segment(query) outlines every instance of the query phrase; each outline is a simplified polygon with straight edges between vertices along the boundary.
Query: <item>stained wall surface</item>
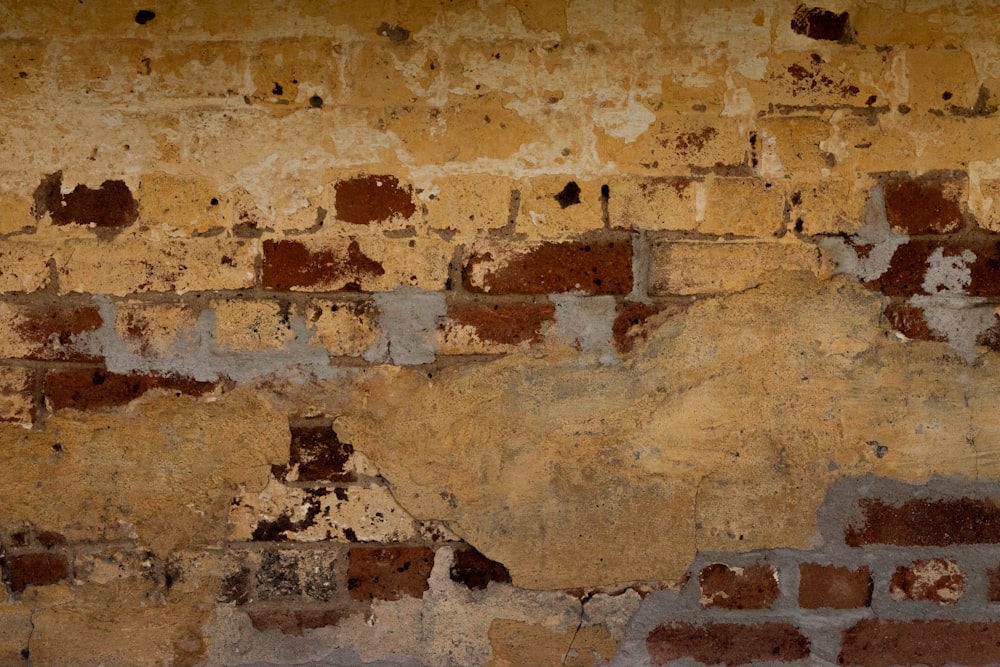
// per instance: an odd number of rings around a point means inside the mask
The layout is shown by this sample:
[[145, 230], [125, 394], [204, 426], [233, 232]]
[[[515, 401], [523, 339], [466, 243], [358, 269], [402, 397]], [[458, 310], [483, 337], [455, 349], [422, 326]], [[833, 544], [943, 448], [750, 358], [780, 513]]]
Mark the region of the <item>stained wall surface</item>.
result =
[[776, 0], [240, 0], [236, 1], [0, 0], [0, 665], [458, 665], [1000, 665], [1000, 11], [988, 0], [831, 0], [821, 6]]

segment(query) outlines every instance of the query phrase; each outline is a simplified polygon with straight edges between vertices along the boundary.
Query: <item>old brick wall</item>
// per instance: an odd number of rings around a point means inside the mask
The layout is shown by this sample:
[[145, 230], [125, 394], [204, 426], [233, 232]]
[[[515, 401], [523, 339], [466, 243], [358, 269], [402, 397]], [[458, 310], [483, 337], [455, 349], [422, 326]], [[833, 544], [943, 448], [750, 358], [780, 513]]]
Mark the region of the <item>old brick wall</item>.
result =
[[989, 0], [831, 0], [821, 6], [782, 0], [248, 0], [165, 1], [0, 0], [0, 578], [0, 665], [788, 665], [1000, 665], [1000, 236], [1000, 10]]

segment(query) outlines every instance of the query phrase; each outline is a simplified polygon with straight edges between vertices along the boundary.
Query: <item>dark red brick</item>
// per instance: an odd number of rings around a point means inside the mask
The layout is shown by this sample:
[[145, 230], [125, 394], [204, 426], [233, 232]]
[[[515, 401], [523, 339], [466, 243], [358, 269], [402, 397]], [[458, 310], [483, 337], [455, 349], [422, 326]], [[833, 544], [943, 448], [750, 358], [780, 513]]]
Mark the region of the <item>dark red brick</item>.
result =
[[947, 233], [959, 230], [966, 225], [960, 201], [965, 188], [962, 177], [937, 174], [931, 174], [915, 178], [888, 178], [883, 184], [887, 218], [890, 224], [895, 230], [911, 235]]
[[540, 294], [578, 291], [589, 295], [604, 295], [627, 294], [632, 290], [632, 250], [630, 240], [624, 238], [620, 240], [608, 241], [545, 243], [510, 259], [505, 265], [486, 273], [480, 282], [472, 280], [472, 270], [476, 265], [493, 261], [489, 253], [473, 255], [467, 263], [464, 273], [465, 288], [474, 292], [497, 294]]
[[925, 318], [923, 309], [907, 304], [897, 304], [886, 306], [884, 314], [892, 328], [910, 339], [944, 342], [947, 338], [933, 334]]
[[907, 566], [898, 567], [892, 576], [890, 584], [890, 592], [896, 599], [934, 602], [940, 604], [955, 604], [965, 591], [966, 579], [952, 559], [936, 558], [938, 559], [917, 560]]
[[24, 358], [42, 360], [93, 361], [98, 358], [84, 351], [77, 341], [77, 337], [101, 328], [103, 321], [98, 309], [92, 306], [70, 307], [61, 307], [57, 305], [19, 307], [17, 311], [19, 317], [14, 327], [18, 336], [29, 345], [33, 345], [34, 349], [26, 354]]
[[677, 659], [688, 657], [705, 664], [740, 665], [758, 661], [790, 662], [809, 657], [809, 643], [799, 630], [790, 624], [774, 622], [750, 625], [723, 623], [698, 624], [686, 622], [668, 622], [657, 627], [647, 636], [646, 645], [652, 664], [662, 665]]
[[109, 230], [115, 233], [122, 228], [132, 224], [138, 218], [138, 205], [127, 185], [122, 180], [105, 180], [98, 189], [93, 189], [81, 184], [77, 185], [71, 193], [65, 195], [61, 193], [62, 171], [44, 177], [34, 194], [34, 206], [35, 216], [39, 219], [47, 213], [51, 216], [52, 223], [56, 225], [76, 224], [91, 225], [99, 232]]
[[434, 553], [429, 547], [352, 547], [349, 552], [347, 578], [351, 598], [358, 600], [380, 599], [385, 600], [398, 600], [405, 596], [421, 598], [428, 587], [428, 578], [433, 567]]
[[509, 572], [505, 566], [500, 563], [489, 559], [472, 547], [464, 547], [455, 551], [453, 564], [450, 569], [450, 578], [454, 581], [466, 585], [469, 589], [480, 590], [487, 588], [489, 582], [510, 583], [511, 579]]
[[127, 375], [111, 373], [100, 369], [72, 369], [60, 371], [50, 371], [45, 377], [43, 391], [46, 403], [53, 410], [68, 408], [83, 410], [103, 409], [123, 405], [153, 389], [164, 389], [184, 394], [198, 396], [214, 389], [218, 385], [210, 382], [202, 382], [178, 376], [142, 375]]
[[457, 324], [474, 328], [479, 339], [499, 344], [516, 345], [526, 341], [533, 343], [541, 342], [544, 323], [554, 320], [555, 306], [550, 303], [523, 303], [477, 304], [454, 304], [448, 307], [448, 317]]
[[803, 563], [799, 565], [800, 579], [798, 597], [799, 607], [810, 609], [829, 608], [836, 609], [846, 609], [870, 606], [873, 587], [870, 569], [867, 565], [853, 570], [846, 567], [841, 567], [811, 563]]
[[704, 568], [699, 575], [702, 606], [730, 609], [763, 609], [771, 607], [780, 594], [776, 569], [765, 562], [742, 567], [733, 567], [723, 564], [713, 564]]
[[67, 556], [62, 553], [30, 553], [11, 555], [6, 556], [4, 566], [11, 590], [15, 592], [22, 592], [28, 585], [39, 586], [53, 584], [70, 577], [70, 566]]
[[353, 472], [346, 471], [345, 467], [354, 451], [352, 444], [341, 442], [333, 429], [331, 420], [324, 419], [298, 421], [289, 424], [291, 436], [289, 460], [288, 466], [276, 467], [274, 472], [278, 478], [285, 479], [292, 470], [296, 470], [296, 479], [300, 481], [327, 481], [344, 482], [356, 480]]
[[360, 291], [362, 282], [385, 274], [383, 265], [363, 254], [357, 241], [351, 241], [345, 252], [329, 250], [311, 250], [302, 242], [290, 240], [265, 240], [262, 273], [262, 284], [265, 289], [276, 290], [287, 290], [297, 287], [318, 287], [322, 289]]
[[954, 241], [941, 242], [924, 239], [911, 240], [897, 249], [886, 272], [866, 285], [887, 295], [906, 297], [915, 294], [939, 293], [941, 287], [931, 286], [932, 291], [925, 290], [924, 283], [931, 256], [940, 248], [944, 258], [959, 258], [966, 251], [970, 251], [976, 258], [965, 265], [970, 273], [968, 286], [962, 286], [966, 293], [972, 296], [992, 297], [1000, 295], [1000, 242], [979, 236], [965, 240], [960, 244]]
[[898, 506], [889, 504], [877, 498], [866, 498], [859, 501], [863, 516], [863, 523], [859, 526], [852, 525], [847, 528], [845, 538], [848, 545], [857, 547], [872, 544], [884, 544], [898, 546], [946, 546], [957, 544], [1000, 543], [1000, 507], [992, 500], [963, 498], [942, 500], [916, 499], [908, 501]]
[[338, 182], [334, 187], [335, 195], [336, 216], [339, 220], [356, 224], [367, 224], [389, 220], [396, 216], [408, 218], [414, 214], [416, 209], [412, 196], [412, 186], [401, 187], [397, 179], [390, 175], [361, 175], [354, 178]]
[[334, 609], [308, 609], [267, 605], [259, 605], [245, 609], [255, 629], [262, 631], [277, 629], [287, 635], [302, 636], [304, 630], [331, 626], [335, 626], [343, 616], [342, 612]]
[[843, 665], [857, 665], [865, 667], [890, 667], [896, 665], [925, 665], [929, 667], [942, 667], [946, 665], [986, 666], [1000, 664], [1000, 623], [969, 623], [947, 620], [915, 621], [900, 621], [873, 619], [863, 619], [844, 632], [838, 662]]

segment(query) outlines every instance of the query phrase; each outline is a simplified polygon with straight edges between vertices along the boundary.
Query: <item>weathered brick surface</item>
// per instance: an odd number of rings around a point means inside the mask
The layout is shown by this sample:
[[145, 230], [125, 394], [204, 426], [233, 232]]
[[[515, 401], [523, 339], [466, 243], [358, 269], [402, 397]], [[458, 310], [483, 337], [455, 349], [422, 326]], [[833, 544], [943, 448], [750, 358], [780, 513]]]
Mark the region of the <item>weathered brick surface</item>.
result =
[[271, 600], [302, 597], [323, 602], [332, 600], [338, 591], [338, 573], [335, 553], [317, 550], [282, 550], [270, 549], [260, 553], [254, 581], [254, 589], [257, 600]]
[[[910, 241], [897, 249], [886, 272], [866, 284], [888, 296], [907, 297], [916, 294], [933, 294], [948, 292], [980, 297], [995, 297], [1000, 294], [1000, 280], [996, 268], [1000, 263], [1000, 245], [992, 238], [976, 237], [966, 241], [949, 240], [935, 241], [923, 239]], [[928, 273], [933, 267], [954, 267], [944, 275], [940, 272]]]
[[798, 594], [798, 606], [807, 609], [819, 609], [823, 608], [842, 609], [865, 607], [871, 604], [873, 585], [870, 566], [863, 566], [856, 569], [812, 563], [802, 563], [799, 567], [800, 580]]
[[290, 424], [291, 438], [288, 467], [282, 466], [278, 471], [280, 478], [304, 481], [353, 481], [355, 473], [347, 467], [353, 450], [352, 444], [341, 442], [329, 421], [324, 419], [305, 420]]
[[43, 553], [28, 553], [9, 555], [4, 558], [3, 565], [12, 592], [23, 592], [27, 586], [43, 586], [53, 584], [70, 577], [72, 571], [66, 554], [45, 552]]
[[956, 603], [966, 590], [966, 578], [954, 560], [941, 558], [916, 560], [907, 566], [901, 566], [893, 573], [890, 585], [890, 592], [896, 600], [928, 601], [943, 605]]
[[449, 305], [447, 316], [440, 324], [438, 332], [439, 350], [446, 354], [483, 354], [508, 352], [523, 344], [535, 344], [542, 341], [544, 331], [554, 320], [555, 308], [553, 304], [545, 302], [535, 303], [457, 303]]
[[961, 175], [949, 174], [929, 174], [918, 178], [890, 178], [883, 184], [887, 218], [894, 229], [902, 233], [913, 235], [954, 232], [960, 230], [965, 224], [962, 204], [967, 198], [967, 182]]
[[464, 269], [465, 288], [471, 291], [492, 294], [537, 294], [567, 292], [579, 292], [592, 295], [625, 294], [632, 289], [632, 249], [629, 240], [624, 238], [613, 240], [602, 240], [555, 243], [545, 243], [525, 251], [488, 251], [477, 253], [468, 259]]
[[434, 551], [425, 547], [352, 547], [348, 554], [347, 585], [351, 598], [358, 600], [398, 600], [405, 596], [417, 598], [421, 598], [428, 587], [428, 580], [434, 559]]
[[668, 622], [656, 627], [645, 640], [652, 664], [663, 665], [677, 659], [688, 657], [705, 664], [741, 665], [758, 661], [793, 662], [809, 656], [809, 642], [801, 632], [793, 626], [785, 623], [768, 623], [756, 624]]
[[34, 387], [35, 373], [29, 369], [15, 366], [1, 366], [0, 371], [0, 420], [27, 424], [33, 421], [35, 409], [35, 394]]
[[845, 665], [863, 665], [867, 667], [885, 667], [902, 664], [917, 664], [939, 667], [946, 665], [960, 665], [981, 666], [996, 664], [1000, 659], [1000, 623], [967, 623], [948, 620], [908, 621], [863, 619], [844, 632], [838, 662]]
[[727, 609], [766, 609], [772, 606], [780, 594], [778, 572], [771, 565], [764, 563], [756, 563], [745, 567], [731, 566], [719, 563], [708, 566], [699, 573], [700, 600], [702, 607], [715, 607]]
[[102, 326], [103, 321], [97, 307], [89, 305], [70, 306], [61, 304], [24, 306], [0, 302], [0, 320], [5, 331], [0, 344], [0, 356], [12, 358], [79, 361], [95, 360], [94, 356], [88, 352], [85, 336], [88, 332], [93, 332]]
[[333, 609], [311, 609], [291, 608], [269, 605], [257, 605], [246, 610], [252, 624], [256, 630], [263, 631], [277, 629], [284, 635], [302, 636], [305, 630], [335, 626], [343, 616], [343, 612]]
[[80, 410], [98, 410], [124, 405], [151, 390], [160, 389], [188, 395], [201, 395], [214, 389], [216, 383], [197, 381], [186, 377], [155, 375], [128, 375], [112, 373], [99, 369], [74, 369], [70, 370], [49, 371], [44, 378], [43, 395], [47, 406], [53, 410], [68, 408]]
[[845, 537], [847, 544], [851, 546], [862, 546], [870, 544], [886, 544], [898, 546], [947, 546], [955, 544], [1000, 543], [1000, 507], [991, 499], [956, 498], [952, 499], [913, 499], [899, 505], [891, 504], [876, 498], [865, 498], [860, 501], [863, 517], [861, 524], [848, 526]]
[[487, 588], [490, 582], [510, 583], [511, 579], [509, 572], [502, 564], [491, 560], [472, 547], [466, 547], [455, 550], [454, 559], [449, 574], [452, 580], [463, 584], [473, 590], [481, 590]]
[[701, 181], [686, 177], [635, 177], [624, 179], [614, 179], [610, 181], [608, 195], [609, 220], [612, 227], [661, 231], [666, 230], [692, 230], [696, 228], [699, 220], [698, 202], [700, 192], [704, 187]]

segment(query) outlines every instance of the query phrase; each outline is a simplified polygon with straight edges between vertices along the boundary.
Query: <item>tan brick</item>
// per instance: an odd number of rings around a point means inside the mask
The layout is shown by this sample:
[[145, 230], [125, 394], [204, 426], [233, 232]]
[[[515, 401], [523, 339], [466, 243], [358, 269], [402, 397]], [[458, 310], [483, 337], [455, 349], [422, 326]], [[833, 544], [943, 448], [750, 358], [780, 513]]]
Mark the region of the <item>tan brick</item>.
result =
[[573, 235], [603, 228], [602, 195], [603, 180], [579, 180], [571, 176], [542, 176], [519, 183], [520, 201], [516, 229], [530, 239], [537, 238], [551, 239], [568, 238]]
[[377, 315], [374, 305], [369, 302], [346, 302], [322, 299], [314, 299], [305, 306], [305, 320], [308, 328], [315, 332], [314, 344], [322, 345], [332, 356], [360, 356], [377, 341], [378, 335]]
[[[907, 44], [920, 47], [935, 46], [944, 46], [960, 35], [955, 29], [954, 14], [950, 7], [940, 7], [936, 10], [922, 11], [908, 2], [905, 12], [902, 3], [878, 3], [853, 6], [850, 11], [852, 24], [855, 29], [858, 43], [871, 46], [879, 46], [897, 44]], [[965, 11], [972, 10], [973, 4], [965, 6]]]
[[735, 118], [723, 118], [697, 113], [679, 114], [671, 112], [662, 114], [633, 142], [598, 132], [598, 149], [603, 159], [614, 162], [622, 173], [658, 175], [688, 175], [692, 167], [707, 168], [748, 164], [747, 154], [749, 149], [748, 139]]
[[19, 292], [33, 292], [48, 286], [50, 273], [48, 263], [56, 253], [50, 244], [41, 242], [37, 239], [23, 241], [9, 239], [0, 244], [0, 293]]
[[25, 662], [24, 651], [30, 651], [30, 641], [33, 629], [32, 618], [32, 610], [30, 605], [14, 603], [0, 606], [0, 663], [11, 665], [19, 664]]
[[738, 85], [744, 84], [759, 107], [765, 110], [769, 104], [779, 110], [783, 107], [852, 107], [883, 106], [897, 95], [891, 74], [892, 68], [892, 54], [846, 47], [840, 50], [822, 55], [815, 51], [778, 53], [769, 56], [767, 66], [762, 80], [737, 80]]
[[420, 45], [413, 43], [396, 44], [372, 43], [358, 43], [349, 47], [348, 71], [350, 71], [349, 92], [346, 102], [351, 105], [379, 109], [401, 107], [415, 104], [433, 80], [441, 76], [437, 63], [431, 70], [432, 59]]
[[417, 538], [419, 527], [410, 515], [398, 505], [389, 490], [382, 486], [309, 489], [290, 487], [273, 480], [259, 493], [245, 494], [234, 503], [230, 512], [230, 540], [282, 540], [313, 542], [325, 540], [346, 541], [398, 542]]
[[0, 235], [28, 231], [35, 227], [36, 222], [32, 214], [32, 201], [28, 196], [12, 191], [0, 191]]
[[699, 219], [699, 202], [704, 207], [705, 187], [702, 181], [684, 177], [625, 177], [610, 181], [608, 206], [610, 226], [617, 228], [674, 231], [695, 230]]
[[450, 175], [445, 178], [438, 178], [417, 190], [417, 199], [424, 212], [424, 217], [430, 229], [453, 230], [465, 237], [473, 236], [483, 230], [503, 228], [509, 222], [512, 191], [517, 188], [517, 182], [509, 178], [484, 174], [474, 175]]
[[195, 310], [184, 304], [157, 303], [135, 300], [126, 300], [116, 304], [116, 319], [114, 323], [116, 334], [128, 347], [133, 354], [154, 359], [163, 357], [188, 344], [196, 345], [198, 342], [193, 331], [199, 315]]
[[698, 224], [698, 231], [706, 234], [769, 237], [776, 236], [783, 227], [784, 195], [775, 184], [762, 179], [748, 178], [711, 178], [705, 181], [706, 199], [703, 217]]
[[189, 176], [179, 176], [158, 173], [142, 176], [135, 195], [138, 202], [140, 222], [151, 227], [161, 228], [165, 234], [189, 236], [224, 227], [226, 223], [223, 207], [218, 189], [213, 182], [205, 178]]
[[829, 173], [836, 160], [835, 156], [822, 148], [824, 142], [830, 138], [832, 131], [830, 124], [824, 118], [810, 117], [771, 117], [759, 119], [757, 123], [756, 141], [757, 173], [766, 178], [775, 178], [786, 175], [796, 178], [817, 178]]
[[12, 366], [0, 366], [0, 420], [25, 424], [31, 424], [34, 417], [35, 407], [34, 374], [30, 369]]
[[912, 48], [904, 52], [907, 70], [908, 88], [909, 93], [907, 103], [915, 112], [921, 113], [931, 109], [942, 110], [960, 109], [970, 110], [976, 103], [979, 93], [980, 79], [971, 55], [963, 50], [937, 48], [932, 49]]
[[[154, 47], [151, 41], [143, 39], [116, 39], [98, 38], [60, 44], [53, 56], [56, 86], [61, 95], [115, 102], [133, 101], [143, 94], [150, 84], [148, 77], [151, 71], [152, 56]], [[89, 57], [81, 58], [80, 53], [87, 53]]]
[[[48, 77], [46, 62], [48, 43], [34, 39], [0, 39], [0, 104], [6, 107], [15, 104], [23, 104], [24, 99], [31, 96], [39, 95], [47, 87]], [[40, 35], [45, 33], [34, 33]]]
[[[590, 667], [594, 665], [605, 664], [613, 658], [618, 646], [618, 639], [603, 625], [589, 625], [559, 633], [553, 628], [515, 620], [495, 618], [489, 628], [489, 637], [493, 656], [486, 667], [512, 667], [524, 665], [562, 664], [572, 667]], [[567, 652], [566, 647], [571, 645], [573, 650]]]
[[805, 182], [787, 186], [793, 189], [789, 196], [790, 204], [790, 225], [794, 230], [808, 235], [854, 233], [861, 227], [869, 193], [873, 183], [872, 179], [863, 176], [853, 181], [831, 179], [814, 182]]
[[302, 37], [295, 39], [269, 40], [249, 45], [251, 73], [253, 88], [250, 97], [255, 101], [291, 107], [320, 107], [324, 104], [335, 104], [339, 101], [343, 46], [339, 43], [328, 39], [313, 37]]
[[662, 240], [653, 243], [650, 273], [650, 293], [654, 295], [688, 295], [721, 293], [743, 290], [756, 286], [766, 279], [767, 273], [775, 271], [808, 270], [821, 275], [823, 271], [817, 247], [797, 242], [748, 243], [678, 242]]
[[289, 321], [290, 313], [286, 310], [283, 314], [281, 305], [272, 301], [255, 301], [240, 299], [214, 300], [211, 305], [215, 315], [214, 343], [227, 350], [246, 352], [260, 352], [284, 347], [287, 342], [295, 337]]
[[103, 242], [89, 239], [74, 241], [71, 247], [61, 250], [58, 264], [60, 293], [85, 292], [122, 296], [139, 292], [184, 292], [192, 290], [241, 289], [254, 285], [254, 264], [260, 250], [257, 240], [216, 237], [194, 239], [125, 239], [113, 242]]

